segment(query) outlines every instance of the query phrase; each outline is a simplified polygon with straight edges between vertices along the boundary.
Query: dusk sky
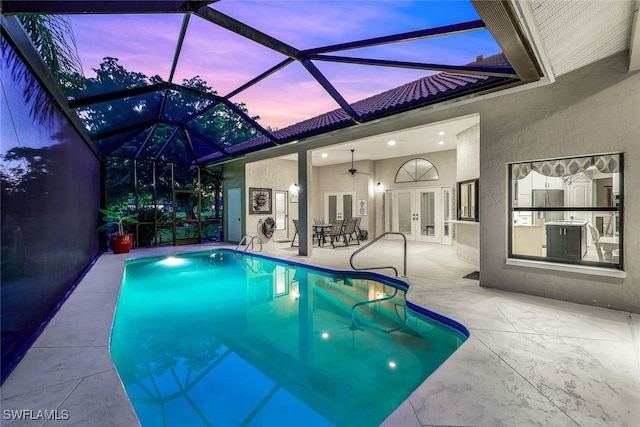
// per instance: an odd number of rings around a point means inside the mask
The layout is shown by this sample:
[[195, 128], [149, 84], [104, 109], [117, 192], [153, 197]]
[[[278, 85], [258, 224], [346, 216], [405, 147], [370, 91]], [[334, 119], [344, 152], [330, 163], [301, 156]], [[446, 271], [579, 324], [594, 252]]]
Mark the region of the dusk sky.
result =
[[[210, 6], [300, 50], [316, 47], [479, 19], [469, 1], [320, 1], [265, 1], [223, 0]], [[105, 56], [116, 57], [127, 70], [168, 78], [183, 18], [182, 14], [159, 15], [74, 15], [70, 17], [85, 75], [90, 78]], [[282, 55], [195, 16], [191, 16], [189, 25], [173, 82], [180, 84], [185, 79], [198, 75], [223, 96], [286, 58]], [[245, 102], [251, 115], [259, 115], [261, 125], [281, 128], [338, 108], [337, 104], [299, 63], [295, 62], [233, 98], [233, 102]], [[460, 65], [473, 61], [480, 54], [487, 56], [501, 51], [487, 30], [470, 33], [340, 52], [335, 55]], [[425, 76], [428, 72], [395, 68], [341, 64], [316, 61], [316, 65], [349, 102], [354, 102]]]

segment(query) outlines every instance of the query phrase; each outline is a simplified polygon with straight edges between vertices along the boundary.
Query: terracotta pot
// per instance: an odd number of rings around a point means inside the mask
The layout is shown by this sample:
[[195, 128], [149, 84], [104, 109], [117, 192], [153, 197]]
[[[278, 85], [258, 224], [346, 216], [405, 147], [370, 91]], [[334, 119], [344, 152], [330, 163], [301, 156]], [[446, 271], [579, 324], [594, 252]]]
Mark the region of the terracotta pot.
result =
[[110, 245], [112, 249], [114, 254], [128, 253], [133, 245], [134, 238], [133, 234], [118, 235], [117, 234], [110, 237]]

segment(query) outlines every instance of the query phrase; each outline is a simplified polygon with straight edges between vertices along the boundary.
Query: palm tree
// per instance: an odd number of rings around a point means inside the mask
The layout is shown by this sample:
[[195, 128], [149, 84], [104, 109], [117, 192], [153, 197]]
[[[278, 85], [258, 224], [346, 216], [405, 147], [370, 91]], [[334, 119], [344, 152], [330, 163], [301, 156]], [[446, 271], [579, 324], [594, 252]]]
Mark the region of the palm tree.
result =
[[[56, 15], [48, 15], [31, 14], [19, 16], [19, 20], [45, 63], [62, 89], [66, 96], [72, 96], [85, 85], [85, 80], [70, 22], [67, 17]], [[40, 122], [51, 119], [55, 107], [49, 100], [49, 96], [33, 75], [23, 64], [16, 52], [10, 47], [8, 42], [3, 38], [1, 44], [2, 56], [9, 67], [14, 79], [23, 81], [25, 85], [24, 91], [26, 102], [30, 104], [32, 117]]]

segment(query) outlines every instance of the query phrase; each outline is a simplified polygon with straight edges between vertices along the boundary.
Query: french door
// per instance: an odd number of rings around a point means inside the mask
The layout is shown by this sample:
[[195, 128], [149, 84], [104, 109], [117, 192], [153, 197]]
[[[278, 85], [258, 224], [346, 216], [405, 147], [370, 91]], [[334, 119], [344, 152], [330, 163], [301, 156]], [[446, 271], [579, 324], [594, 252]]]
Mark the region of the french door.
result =
[[353, 192], [325, 192], [325, 215], [324, 219], [326, 223], [332, 223], [337, 220], [346, 220], [350, 219], [355, 211], [355, 198]]
[[386, 205], [386, 216], [389, 220], [388, 226], [393, 231], [403, 233], [409, 240], [442, 243], [445, 236], [444, 243], [449, 243], [448, 239], [449, 229], [445, 230], [443, 202], [451, 197], [443, 199], [442, 189], [438, 187], [431, 188], [391, 190], [385, 193], [389, 201]]

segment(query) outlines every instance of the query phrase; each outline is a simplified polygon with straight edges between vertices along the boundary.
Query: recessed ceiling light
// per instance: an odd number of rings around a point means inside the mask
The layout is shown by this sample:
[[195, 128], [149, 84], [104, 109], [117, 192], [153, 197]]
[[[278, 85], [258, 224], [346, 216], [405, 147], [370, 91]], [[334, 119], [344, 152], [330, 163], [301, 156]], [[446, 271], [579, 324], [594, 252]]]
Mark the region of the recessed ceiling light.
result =
[[439, 141], [438, 143], [439, 145], [443, 145], [444, 143], [444, 141]]
[[441, 136], [445, 134], [445, 132], [443, 131], [441, 131], [437, 134]]
[[321, 156], [323, 158], [327, 158], [328, 156], [328, 154], [326, 153], [322, 153]]
[[397, 143], [393, 140], [389, 140], [391, 141], [388, 141], [388, 145], [391, 146], [393, 146]]

